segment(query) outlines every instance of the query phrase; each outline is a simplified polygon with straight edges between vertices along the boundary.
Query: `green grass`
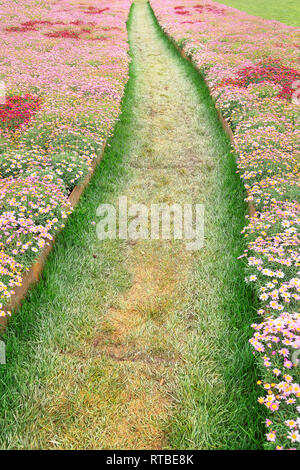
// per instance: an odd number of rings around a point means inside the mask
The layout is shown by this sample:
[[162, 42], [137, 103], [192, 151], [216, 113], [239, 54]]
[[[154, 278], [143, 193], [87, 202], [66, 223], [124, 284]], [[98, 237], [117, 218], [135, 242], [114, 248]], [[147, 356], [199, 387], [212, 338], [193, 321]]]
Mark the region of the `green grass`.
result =
[[[151, 69], [142, 72], [143, 62], [133, 57], [120, 120], [103, 158], [79, 204], [61, 233], [45, 267], [43, 278], [30, 292], [20, 310], [13, 318], [5, 336], [7, 348], [7, 364], [0, 367], [0, 449], [79, 449], [113, 449], [120, 445], [138, 448], [141, 443], [131, 437], [140, 435], [142, 444], [152, 442], [151, 428], [160, 426], [168, 439], [155, 445], [175, 449], [254, 449], [262, 447], [262, 418], [257, 402], [256, 371], [248, 340], [252, 333], [250, 325], [256, 315], [250, 290], [244, 284], [242, 263], [236, 259], [244, 249], [240, 235], [246, 210], [243, 187], [236, 173], [235, 157], [230, 152], [230, 144], [220, 124], [206, 86], [192, 65], [182, 59], [152, 18], [157, 38], [174, 71], [173, 84], [182, 74], [182, 87], [189, 94], [184, 98], [192, 114], [186, 125], [204, 132], [196, 136], [200, 162], [188, 161], [192, 150], [174, 126], [174, 143], [156, 139], [157, 130], [151, 123], [159, 123], [166, 132], [180, 119], [163, 106], [165, 93], [179, 111], [183, 98], [174, 90], [161, 92], [163, 114], [153, 108], [158, 88], [151, 89], [154, 95], [143, 93], [151, 84]], [[146, 247], [147, 243], [131, 247], [120, 241], [98, 242], [92, 222], [100, 203], [114, 203], [119, 194], [126, 194], [136, 201], [155, 198], [189, 197], [192, 193], [197, 202], [206, 202], [205, 248], [187, 261], [176, 245]], [[189, 278], [179, 280], [178, 290], [171, 287], [171, 294], [149, 297], [143, 287], [152, 288], [142, 275], [151, 267], [153, 284], [157, 274], [165, 289], [189, 268]], [[155, 171], [155, 164], [172, 165], [183, 153], [186, 165], [197, 170], [190, 176], [188, 168]], [[162, 423], [146, 409], [147, 403], [156, 411], [157, 402], [171, 399], [171, 408], [162, 406]], [[133, 291], [130, 270], [133, 265], [140, 270], [141, 287], [136, 281]], [[128, 24], [132, 52], [139, 44], [133, 43], [133, 5]], [[127, 328], [125, 339], [116, 333], [119, 325]], [[164, 266], [151, 265], [148, 260], [157, 260], [157, 252]], [[169, 87], [169, 71], [161, 68], [158, 73], [166, 74]], [[135, 295], [146, 299], [134, 305]], [[126, 416], [131, 413], [133, 421], [126, 422]], [[134, 361], [137, 347], [140, 360]], [[147, 59], [155, 61], [151, 53]], [[148, 359], [156, 359], [152, 366]], [[129, 355], [132, 361], [123, 360]]]
[[297, 0], [289, 0], [285, 1], [281, 0], [223, 0], [218, 2], [246, 12], [252, 15], [272, 20], [276, 20], [291, 26], [300, 27], [300, 2]]

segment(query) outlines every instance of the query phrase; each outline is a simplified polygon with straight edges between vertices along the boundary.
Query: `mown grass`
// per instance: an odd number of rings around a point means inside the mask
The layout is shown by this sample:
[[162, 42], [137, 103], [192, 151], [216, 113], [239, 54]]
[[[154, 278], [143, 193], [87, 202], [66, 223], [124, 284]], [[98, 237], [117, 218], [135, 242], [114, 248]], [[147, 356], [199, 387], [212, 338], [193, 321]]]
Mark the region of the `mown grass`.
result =
[[297, 0], [289, 0], [285, 1], [281, 0], [223, 0], [218, 2], [246, 12], [252, 15], [272, 20], [276, 20], [291, 26], [300, 27], [300, 2]]

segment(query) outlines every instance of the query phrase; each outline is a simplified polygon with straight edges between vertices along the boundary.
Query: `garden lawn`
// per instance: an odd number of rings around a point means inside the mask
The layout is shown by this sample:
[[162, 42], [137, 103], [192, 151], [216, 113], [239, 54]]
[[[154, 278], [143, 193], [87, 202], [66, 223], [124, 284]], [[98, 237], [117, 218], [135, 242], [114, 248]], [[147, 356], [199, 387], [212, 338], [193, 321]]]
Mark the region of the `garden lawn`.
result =
[[276, 20], [291, 26], [300, 27], [300, 4], [298, 0], [289, 0], [285, 1], [281, 0], [271, 0], [273, 1], [265, 0], [226, 0], [219, 3], [247, 12], [249, 14], [272, 20]]

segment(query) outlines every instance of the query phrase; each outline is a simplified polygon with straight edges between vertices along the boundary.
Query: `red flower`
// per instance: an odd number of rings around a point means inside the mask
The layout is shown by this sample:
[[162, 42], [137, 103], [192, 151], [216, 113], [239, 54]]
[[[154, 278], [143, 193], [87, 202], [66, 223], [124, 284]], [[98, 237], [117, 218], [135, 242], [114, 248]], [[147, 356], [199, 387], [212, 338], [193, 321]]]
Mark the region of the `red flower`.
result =
[[40, 98], [27, 94], [22, 97], [20, 96], [12, 96], [7, 98], [5, 104], [0, 105], [0, 126], [3, 130], [8, 131], [15, 130], [23, 124], [28, 122], [32, 117], [35, 112], [40, 108], [41, 102]]
[[96, 7], [91, 6], [89, 7], [87, 8], [89, 9], [82, 11], [86, 14], [100, 14], [104, 12], [105, 11], [107, 11], [111, 9], [108, 7], [101, 9], [96, 8]]
[[292, 87], [293, 82], [300, 79], [300, 75], [298, 71], [281, 65], [279, 61], [269, 58], [269, 59], [262, 61], [256, 65], [246, 67], [237, 71], [238, 79], [226, 79], [218, 86], [225, 86], [230, 84], [239, 86], [245, 88], [249, 86], [252, 83], [272, 82], [283, 87], [282, 88], [278, 95], [279, 98], [290, 100], [292, 95], [295, 91]]
[[65, 38], [76, 39], [80, 39], [80, 33], [68, 30], [64, 30], [62, 31], [57, 31], [53, 32], [45, 33], [45, 36], [52, 38]]

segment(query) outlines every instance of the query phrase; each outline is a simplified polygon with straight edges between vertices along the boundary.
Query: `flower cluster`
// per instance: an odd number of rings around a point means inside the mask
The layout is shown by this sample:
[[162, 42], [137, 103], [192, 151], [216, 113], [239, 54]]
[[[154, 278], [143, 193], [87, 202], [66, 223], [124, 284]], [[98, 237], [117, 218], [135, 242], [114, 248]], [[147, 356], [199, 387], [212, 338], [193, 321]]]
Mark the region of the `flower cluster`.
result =
[[259, 61], [254, 65], [250, 65], [246, 67], [237, 69], [236, 78], [228, 78], [219, 84], [220, 87], [231, 84], [236, 85], [239, 87], [247, 88], [251, 84], [255, 83], [258, 84], [267, 83], [279, 85], [280, 89], [277, 96], [284, 99], [290, 100], [294, 91], [292, 86], [294, 82], [300, 79], [300, 74], [298, 71], [282, 65], [278, 59], [273, 61], [271, 57], [267, 59], [263, 59]]
[[299, 157], [300, 153], [299, 106], [293, 98], [295, 87], [300, 78], [300, 68], [298, 60], [299, 30], [274, 21], [267, 21], [210, 1], [186, 0], [179, 6], [175, 0], [151, 0], [151, 5], [164, 31], [175, 40], [203, 75], [217, 106], [231, 126], [235, 138], [234, 149], [237, 155], [238, 170], [247, 190], [247, 200], [255, 205], [256, 213], [249, 220], [242, 233], [248, 243], [243, 257], [246, 262], [246, 282], [251, 283], [260, 301], [259, 313], [262, 322], [252, 325], [256, 333], [250, 341], [261, 368], [263, 379], [258, 383], [263, 387], [264, 395], [259, 398], [259, 402], [270, 410], [271, 416], [267, 420], [266, 447], [281, 449], [300, 448], [299, 419], [300, 405], [298, 353], [300, 357], [300, 315], [299, 311], [300, 289], [300, 263], [299, 236], [300, 216], [299, 191], [300, 179]]
[[250, 341], [252, 345], [258, 353], [258, 359], [262, 367], [265, 371], [263, 381], [258, 381], [265, 391], [265, 395], [258, 398], [258, 402], [266, 407], [270, 411], [272, 416], [266, 420], [266, 424], [269, 429], [266, 435], [267, 440], [270, 444], [266, 447], [272, 449], [275, 442], [277, 449], [292, 448], [299, 446], [300, 438], [300, 419], [295, 416], [295, 407], [297, 412], [299, 409], [300, 386], [297, 382], [297, 371], [293, 370], [294, 363], [297, 357], [297, 352], [300, 346], [299, 339], [299, 314], [292, 314], [283, 311], [279, 316], [275, 318], [271, 316], [262, 323], [252, 325], [255, 330], [254, 336]]
[[0, 107], [0, 317], [9, 314], [7, 306], [16, 287], [22, 285], [22, 277], [41, 251], [53, 238], [71, 212], [68, 196], [75, 186], [81, 182], [102, 150], [105, 140], [110, 136], [120, 112], [121, 101], [128, 74], [129, 59], [126, 23], [131, 0], [101, 1], [101, 9], [97, 0], [90, 0], [89, 5], [78, 2], [47, 0], [21, 0], [17, 3], [7, 1], [1, 6], [0, 31], [0, 73], [8, 95]]
[[0, 129], [7, 132], [15, 130], [23, 124], [26, 124], [31, 119], [35, 112], [39, 109], [41, 104], [40, 99], [28, 94], [23, 96], [10, 96], [6, 99], [4, 104], [0, 104]]

